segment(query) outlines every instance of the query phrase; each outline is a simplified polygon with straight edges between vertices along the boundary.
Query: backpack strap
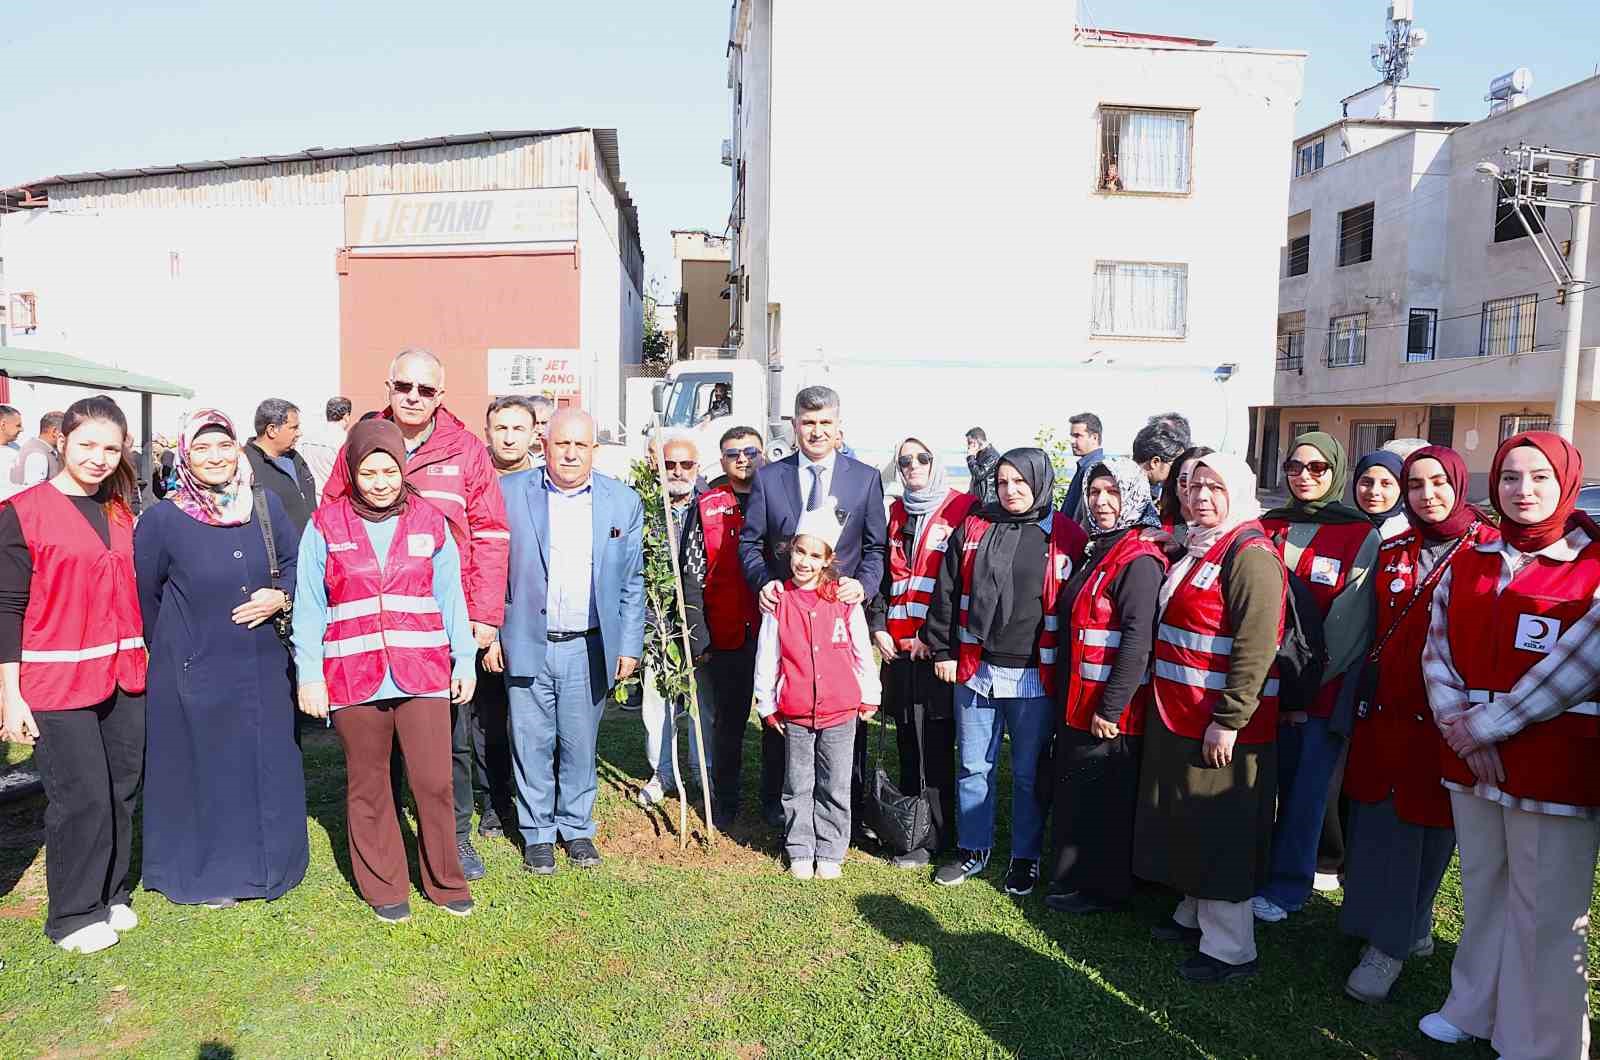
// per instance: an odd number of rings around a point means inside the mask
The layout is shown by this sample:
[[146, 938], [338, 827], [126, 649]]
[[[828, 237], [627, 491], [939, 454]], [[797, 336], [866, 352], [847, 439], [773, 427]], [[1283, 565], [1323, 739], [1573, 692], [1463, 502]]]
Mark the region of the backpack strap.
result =
[[1225, 554], [1221, 566], [1221, 577], [1225, 586], [1231, 579], [1231, 574], [1233, 563], [1237, 555], [1246, 545], [1255, 540], [1270, 540], [1266, 534], [1254, 528], [1250, 528], [1240, 533], [1230, 545]]

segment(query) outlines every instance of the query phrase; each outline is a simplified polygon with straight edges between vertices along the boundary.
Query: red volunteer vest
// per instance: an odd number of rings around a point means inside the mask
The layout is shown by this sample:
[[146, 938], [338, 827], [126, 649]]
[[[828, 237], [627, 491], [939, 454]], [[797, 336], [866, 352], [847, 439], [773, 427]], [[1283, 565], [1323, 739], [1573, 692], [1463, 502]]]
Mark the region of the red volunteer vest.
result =
[[952, 491], [938, 508], [926, 517], [914, 556], [906, 553], [906, 529], [909, 519], [902, 500], [896, 499], [891, 506], [888, 519], [888, 549], [887, 564], [890, 580], [886, 629], [898, 646], [917, 636], [924, 624], [940, 567], [943, 562], [948, 542], [956, 527], [968, 514], [977, 501], [972, 495]]
[[381, 569], [365, 529], [346, 496], [320, 507], [312, 518], [328, 544], [326, 579], [329, 613], [324, 639], [324, 672], [330, 703], [341, 706], [364, 702], [377, 692], [387, 672], [402, 691], [412, 695], [430, 695], [449, 688], [452, 671], [448, 639], [438, 601], [433, 594], [433, 556], [443, 545], [449, 528], [444, 516], [428, 502], [412, 496], [402, 513], [386, 560]]
[[[1433, 591], [1442, 572], [1436, 571], [1432, 582], [1418, 597], [1421, 538], [1412, 530], [1385, 542], [1375, 571], [1377, 603], [1376, 637], [1393, 628], [1377, 659], [1378, 677], [1372, 703], [1358, 703], [1344, 782], [1346, 796], [1373, 805], [1393, 796], [1395, 814], [1406, 822], [1427, 827], [1450, 827], [1453, 822], [1448, 791], [1440, 785], [1439, 762], [1447, 750], [1438, 731], [1427, 698], [1421, 663], [1430, 622]], [[1465, 537], [1450, 562], [1478, 543], [1496, 541], [1500, 535], [1491, 525], [1479, 523]]]
[[738, 542], [744, 519], [732, 488], [725, 485], [707, 491], [698, 498], [697, 503], [705, 544], [707, 563], [704, 591], [706, 618], [713, 648], [717, 650], [735, 650], [741, 648], [760, 626], [761, 618], [757, 598], [744, 578], [738, 554]]
[[[1346, 586], [1350, 572], [1366, 540], [1378, 532], [1369, 522], [1319, 525], [1310, 543], [1302, 552], [1293, 572], [1308, 586], [1324, 618], [1335, 599]], [[1331, 715], [1346, 674], [1326, 679], [1315, 703], [1307, 712], [1310, 716], [1327, 717]], [[1293, 522], [1275, 519], [1262, 521], [1262, 525], [1282, 556], [1286, 549], [1286, 533]]]
[[[1138, 530], [1125, 534], [1104, 558], [1071, 604], [1069, 653], [1070, 666], [1066, 688], [1065, 723], [1074, 728], [1088, 732], [1091, 718], [1098, 710], [1119, 653], [1121, 638], [1120, 621], [1110, 590], [1120, 573], [1136, 560], [1146, 556], [1156, 559], [1166, 569], [1166, 557], [1155, 544], [1143, 540]], [[1151, 686], [1142, 684], [1120, 716], [1118, 730], [1131, 735], [1142, 735]]]
[[779, 634], [777, 714], [784, 721], [795, 721], [816, 731], [838, 725], [855, 718], [862, 704], [848, 622], [854, 606], [824, 599], [816, 591], [796, 589], [791, 581], [780, 596], [776, 616]]
[[[1192, 739], [1202, 739], [1224, 689], [1233, 645], [1233, 627], [1223, 597], [1221, 566], [1230, 545], [1245, 529], [1262, 529], [1259, 522], [1246, 522], [1221, 539], [1184, 575], [1183, 582], [1171, 597], [1158, 625], [1152, 676], [1154, 698], [1164, 724], [1172, 733]], [[1260, 694], [1258, 708], [1236, 739], [1241, 745], [1276, 742], [1278, 717], [1278, 678], [1275, 664]], [[1269, 538], [1253, 538], [1240, 549], [1258, 548], [1278, 555]], [[1279, 602], [1278, 633], [1281, 642], [1284, 627], [1283, 602]]]
[[[1471, 550], [1458, 555], [1452, 566], [1448, 616], [1448, 641], [1452, 658], [1473, 702], [1485, 702], [1511, 689], [1522, 675], [1542, 660], [1561, 635], [1590, 608], [1600, 577], [1600, 541], [1592, 541], [1571, 563], [1539, 557], [1519, 571], [1503, 591], [1496, 591], [1504, 568], [1500, 553]], [[1516, 797], [1583, 807], [1600, 806], [1600, 703], [1584, 702], [1569, 705], [1565, 712], [1549, 720], [1536, 723], [1497, 745], [1506, 776], [1499, 789]], [[1444, 779], [1469, 787], [1477, 783], [1466, 763], [1445, 747], [1440, 759]]]
[[47, 481], [20, 492], [10, 500], [29, 550], [33, 573], [22, 628], [19, 680], [21, 694], [35, 713], [89, 707], [107, 700], [118, 688], [134, 695], [145, 691], [148, 654], [144, 644], [133, 560], [131, 518], [109, 520], [110, 550], [91, 525], [59, 490]]
[[[1047, 545], [1045, 576], [1042, 590], [1043, 624], [1038, 651], [1040, 678], [1047, 695], [1055, 695], [1056, 655], [1059, 637], [1059, 617], [1056, 610], [1060, 588], [1071, 576], [1074, 556], [1081, 556], [1088, 537], [1079, 525], [1060, 513], [1054, 513]], [[976, 515], [969, 514], [963, 522], [964, 551], [961, 562], [962, 592], [959, 604], [958, 631], [957, 683], [964, 683], [976, 674], [982, 662], [982, 645], [967, 632], [968, 610], [976, 553], [979, 543], [992, 524]]]

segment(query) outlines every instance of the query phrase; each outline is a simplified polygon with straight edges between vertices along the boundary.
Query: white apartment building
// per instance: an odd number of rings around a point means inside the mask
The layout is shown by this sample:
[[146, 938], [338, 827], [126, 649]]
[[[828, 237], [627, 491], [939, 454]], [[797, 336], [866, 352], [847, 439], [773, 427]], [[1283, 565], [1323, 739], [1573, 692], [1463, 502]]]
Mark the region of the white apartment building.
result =
[[[1305, 58], [1302, 52], [1223, 47], [1211, 41], [1077, 27], [1068, 4], [924, 5], [912, 19], [898, 6], [822, 0], [734, 0], [729, 46], [733, 136], [724, 153], [732, 169], [731, 339], [742, 353], [777, 368], [837, 366], [853, 445], [860, 427], [892, 434], [909, 422], [938, 425], [937, 445], [958, 448], [965, 427], [982, 424], [1000, 448], [1028, 443], [1042, 425], [1065, 434], [1067, 416], [1084, 409], [1103, 417], [1107, 449], [1124, 453], [1149, 414], [1175, 409], [1191, 416], [1197, 436], [1222, 449], [1246, 450], [1250, 407], [1271, 401], [1274, 361], [1256, 344], [1272, 342], [1281, 226], [1274, 213], [1289, 193], [1288, 151]], [[864, 365], [892, 375], [886, 386], [862, 386]], [[785, 387], [772, 386], [770, 412], [781, 416]]]
[[[1297, 140], [1286, 237], [1281, 266], [1275, 403], [1258, 411], [1256, 455], [1265, 486], [1281, 481], [1279, 466], [1294, 435], [1313, 428], [1334, 433], [1359, 455], [1394, 437], [1420, 437], [1457, 448], [1466, 459], [1479, 497], [1498, 441], [1518, 431], [1549, 426], [1567, 320], [1553, 280], [1515, 210], [1501, 204], [1499, 183], [1477, 171], [1479, 162], [1507, 163], [1501, 149], [1525, 143], [1575, 151], [1600, 151], [1600, 78], [1592, 78], [1471, 123], [1432, 121], [1432, 88], [1379, 85], [1350, 99], [1367, 103], [1386, 92], [1398, 93], [1397, 120], [1369, 117], [1342, 121]], [[1582, 335], [1576, 444], [1593, 453], [1600, 447], [1599, 384], [1593, 349], [1600, 341], [1600, 314], [1590, 312]], [[1571, 232], [1568, 211], [1545, 211], [1558, 243]], [[1600, 240], [1590, 245], [1589, 276], [1600, 275]], [[1552, 186], [1552, 198], [1569, 194]]]

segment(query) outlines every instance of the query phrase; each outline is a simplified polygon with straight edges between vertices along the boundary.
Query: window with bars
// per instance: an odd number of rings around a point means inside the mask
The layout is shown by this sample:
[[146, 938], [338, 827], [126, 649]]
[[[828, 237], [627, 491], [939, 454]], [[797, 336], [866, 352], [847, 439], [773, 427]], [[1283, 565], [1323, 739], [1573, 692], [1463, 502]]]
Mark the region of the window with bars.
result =
[[1338, 262], [1341, 267], [1370, 261], [1372, 257], [1375, 219], [1375, 204], [1369, 203], [1340, 213], [1339, 217], [1340, 237]]
[[1182, 264], [1099, 262], [1095, 267], [1091, 330], [1096, 335], [1172, 338], [1183, 338], [1186, 333], [1187, 266]]
[[1357, 422], [1352, 425], [1353, 452], [1365, 455], [1376, 451], [1395, 438], [1398, 424], [1394, 421], [1382, 421], [1380, 422]]
[[1531, 352], [1533, 348], [1538, 298], [1534, 293], [1489, 301], [1483, 304], [1480, 333], [1480, 355], [1493, 356]]
[[1436, 405], [1429, 408], [1427, 437], [1430, 444], [1449, 447], [1453, 445], [1455, 416], [1455, 405]]
[[1552, 420], [1551, 415], [1533, 414], [1508, 414], [1500, 416], [1499, 441], [1503, 442], [1514, 435], [1530, 431], [1549, 431]]
[[1300, 146], [1297, 153], [1296, 172], [1297, 177], [1306, 175], [1323, 167], [1324, 163], [1325, 140], [1319, 139], [1312, 143], [1307, 143]]
[[1310, 248], [1310, 234], [1303, 236], [1291, 238], [1289, 242], [1287, 260], [1287, 275], [1291, 277], [1305, 275], [1309, 272]]
[[1362, 313], [1335, 317], [1330, 320], [1327, 341], [1327, 366], [1332, 367], [1358, 366], [1365, 363], [1365, 349], [1367, 333], [1367, 314]]
[[1187, 194], [1191, 187], [1192, 113], [1184, 111], [1164, 111], [1106, 107], [1101, 109], [1100, 171], [1097, 186], [1100, 191]]
[[1305, 331], [1299, 331], [1280, 333], [1277, 338], [1277, 369], [1281, 371], [1303, 371], [1304, 359]]
[[1406, 355], [1406, 362], [1411, 363], [1431, 361], [1435, 358], [1436, 346], [1438, 310], [1412, 308], [1409, 315]]

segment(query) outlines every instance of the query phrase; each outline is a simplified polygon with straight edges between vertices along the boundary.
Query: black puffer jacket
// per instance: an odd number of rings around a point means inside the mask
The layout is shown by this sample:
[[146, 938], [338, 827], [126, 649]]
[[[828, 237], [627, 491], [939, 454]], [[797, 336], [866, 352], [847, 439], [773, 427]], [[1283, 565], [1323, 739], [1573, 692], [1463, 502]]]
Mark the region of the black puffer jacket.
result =
[[997, 492], [994, 481], [994, 473], [1001, 458], [999, 451], [992, 445], [987, 445], [976, 454], [967, 457], [967, 463], [972, 477], [968, 492], [977, 497], [980, 505], [993, 504], [997, 503]]

